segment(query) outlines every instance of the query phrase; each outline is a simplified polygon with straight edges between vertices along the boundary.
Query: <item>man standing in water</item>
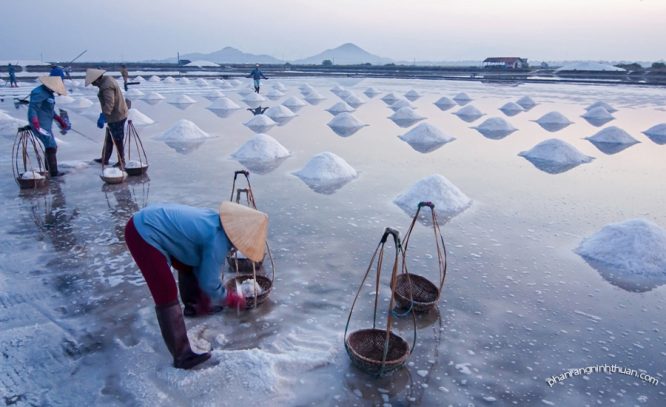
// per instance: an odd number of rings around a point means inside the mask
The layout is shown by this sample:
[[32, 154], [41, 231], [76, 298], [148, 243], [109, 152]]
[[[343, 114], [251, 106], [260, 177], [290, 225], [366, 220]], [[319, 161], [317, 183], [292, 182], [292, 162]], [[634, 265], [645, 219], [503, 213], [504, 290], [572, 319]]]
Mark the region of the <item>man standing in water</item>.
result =
[[129, 74], [127, 68], [125, 64], [122, 64], [121, 67], [120, 72], [123, 79], [124, 85], [124, 89], [127, 93], [128, 90], [128, 88]]
[[256, 93], [260, 93], [260, 79], [262, 78], [267, 80], [268, 78], [263, 74], [259, 68], [259, 64], [258, 65], [257, 63], [255, 67], [247, 77], [249, 78], [253, 78], [254, 82], [254, 88]]

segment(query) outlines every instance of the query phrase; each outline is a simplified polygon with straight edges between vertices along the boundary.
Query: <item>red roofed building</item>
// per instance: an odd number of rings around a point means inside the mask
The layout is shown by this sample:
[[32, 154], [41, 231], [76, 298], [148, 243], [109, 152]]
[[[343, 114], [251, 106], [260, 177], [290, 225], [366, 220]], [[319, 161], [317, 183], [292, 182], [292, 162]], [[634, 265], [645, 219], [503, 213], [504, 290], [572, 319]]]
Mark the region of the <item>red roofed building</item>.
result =
[[491, 69], [513, 69], [511, 70], [528, 69], [529, 66], [526, 58], [512, 57], [489, 57], [484, 60], [483, 63], [484, 68]]

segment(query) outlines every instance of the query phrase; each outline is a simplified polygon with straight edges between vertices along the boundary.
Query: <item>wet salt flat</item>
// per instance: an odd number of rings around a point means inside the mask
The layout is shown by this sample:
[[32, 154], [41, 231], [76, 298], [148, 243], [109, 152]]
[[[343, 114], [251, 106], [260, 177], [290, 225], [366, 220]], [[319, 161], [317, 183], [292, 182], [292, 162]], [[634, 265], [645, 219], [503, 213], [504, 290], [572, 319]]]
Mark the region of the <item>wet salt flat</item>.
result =
[[[149, 175], [117, 185], [103, 185], [97, 165], [85, 165], [102, 150], [102, 132], [95, 127], [98, 105], [93, 88], [73, 88], [72, 98], [88, 97], [94, 106], [69, 109], [74, 128], [97, 142], [71, 132], [63, 137], [57, 154], [70, 173], [43, 192], [20, 192], [12, 177], [10, 153], [14, 135], [1, 120], [0, 191], [2, 198], [0, 293], [0, 389], [7, 405], [226, 405], [236, 401], [274, 405], [620, 405], [663, 406], [665, 401], [666, 339], [664, 270], [657, 243], [651, 257], [639, 249], [642, 258], [631, 258], [631, 251], [622, 251], [622, 261], [631, 263], [631, 270], [649, 270], [650, 283], [636, 284], [642, 278], [618, 279], [617, 261], [609, 273], [603, 261], [587, 261], [577, 253], [582, 243], [608, 225], [639, 218], [666, 229], [665, 146], [641, 133], [666, 121], [666, 92], [663, 88], [572, 85], [522, 85], [514, 87], [466, 82], [309, 78], [281, 79], [284, 95], [260, 103], [271, 108], [289, 99], [298, 115], [263, 131], [290, 152], [273, 163], [247, 161], [257, 206], [270, 215], [270, 242], [278, 269], [269, 301], [250, 313], [227, 310], [218, 315], [186, 320], [193, 347], [213, 350], [212, 362], [193, 372], [175, 370], [159, 332], [149, 293], [123, 242], [123, 226], [133, 212], [153, 202], [175, 202], [213, 208], [229, 197], [234, 171], [246, 168], [231, 156], [256, 135], [247, 125], [257, 101], [239, 93], [249, 82], [234, 84], [147, 80], [134, 88], [146, 95], [157, 92], [166, 99], [134, 97], [132, 106], [155, 122], [138, 128], [149, 158]], [[472, 201], [442, 226], [448, 252], [448, 269], [439, 309], [417, 317], [416, 345], [405, 369], [375, 380], [352, 366], [343, 345], [345, 323], [356, 291], [385, 226], [392, 226], [405, 233], [412, 218], [393, 201], [425, 177], [440, 174]], [[562, 140], [593, 161], [549, 172], [519, 155], [552, 138]], [[312, 186], [297, 175], [315, 155], [328, 152], [342, 158], [357, 174], [328, 187]], [[410, 242], [410, 271], [436, 280], [436, 254], [431, 230], [418, 224]], [[658, 386], [620, 373], [574, 376], [550, 387], [546, 379], [570, 369], [607, 364], [640, 370], [659, 380]], [[415, 149], [398, 137], [425, 122], [455, 140], [430, 148]], [[351, 94], [362, 101], [351, 114], [364, 126], [335, 133], [328, 109]], [[395, 113], [382, 98], [391, 93], [393, 102], [405, 97], [421, 120], [402, 128], [388, 117]], [[366, 285], [354, 312], [349, 330], [371, 328], [373, 296]], [[639, 143], [597, 147], [588, 139], [611, 125], [623, 130]], [[585, 119], [586, 108], [600, 100], [617, 109], [611, 122], [599, 128]], [[184, 118], [209, 136], [186, 141], [164, 137]], [[492, 117], [500, 117], [516, 130], [500, 137], [475, 130]], [[535, 122], [552, 111], [573, 122], [557, 130]], [[210, 109], [212, 90], [219, 90], [237, 106], [230, 110]], [[528, 95], [537, 105], [505, 114], [499, 109]], [[411, 343], [413, 332], [411, 319], [401, 318], [392, 329]], [[25, 120], [25, 107], [17, 111], [7, 98], [0, 108], [13, 117]], [[384, 274], [379, 304], [385, 318], [388, 278]], [[435, 105], [443, 96], [459, 104], [442, 109]], [[262, 94], [267, 95], [277, 80], [262, 81]], [[310, 104], [301, 89], [317, 96]], [[455, 115], [468, 106], [473, 115]], [[640, 268], [645, 259], [658, 268]], [[33, 87], [23, 82], [20, 96]]]

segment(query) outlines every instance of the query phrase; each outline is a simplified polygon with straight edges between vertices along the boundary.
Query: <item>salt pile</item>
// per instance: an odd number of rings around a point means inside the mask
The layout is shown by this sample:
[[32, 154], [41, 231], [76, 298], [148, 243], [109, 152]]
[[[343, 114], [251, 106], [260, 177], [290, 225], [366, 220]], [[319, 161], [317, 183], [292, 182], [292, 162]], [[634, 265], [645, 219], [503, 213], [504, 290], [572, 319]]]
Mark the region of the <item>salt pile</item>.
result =
[[19, 178], [20, 178], [24, 180], [40, 180], [45, 178], [45, 176], [44, 176], [37, 171], [35, 170], [30, 170], [32, 171], [27, 171], [20, 174]]
[[219, 86], [223, 89], [231, 89], [236, 85], [234, 85], [229, 81], [223, 81], [223, 83]]
[[57, 96], [56, 97], [56, 103], [60, 105], [66, 105], [74, 102], [75, 100], [74, 98], [68, 95], [61, 96], [59, 95]]
[[369, 88], [368, 88], [363, 92], [367, 97], [372, 98], [381, 93], [375, 89], [376, 88], [371, 87]]
[[601, 151], [607, 154], [615, 154], [639, 142], [639, 141], [630, 136], [627, 132], [615, 126], [611, 126], [601, 130], [594, 135], [586, 138], [588, 140], [592, 143]]
[[253, 116], [249, 121], [243, 124], [252, 130], [256, 133], [263, 133], [269, 130], [274, 127], [277, 123], [267, 116], [263, 114]]
[[267, 98], [271, 100], [276, 100], [284, 96], [284, 93], [277, 89], [270, 89], [268, 93], [266, 95]]
[[366, 101], [357, 95], [352, 93], [350, 93], [350, 94], [344, 97], [343, 98], [344, 101], [355, 109], [359, 107], [365, 103]]
[[252, 107], [256, 107], [267, 100], [266, 98], [259, 94], [254, 92], [247, 95], [242, 99], [248, 106]]
[[155, 101], [164, 100], [165, 98], [163, 95], [157, 92], [151, 92], [142, 98], [145, 100], [150, 101]]
[[414, 101], [421, 97], [421, 94], [416, 91], [417, 90], [412, 89], [410, 90], [404, 94], [405, 98], [406, 98], [410, 101]]
[[219, 90], [215, 89], [213, 90], [212, 90], [205, 95], [206, 98], [210, 100], [218, 99], [226, 96]]
[[232, 100], [226, 97], [222, 97], [214, 101], [207, 109], [214, 110], [237, 110], [242, 108]]
[[183, 142], [198, 141], [212, 137], [197, 126], [197, 125], [190, 121], [185, 119], [179, 120], [169, 129], [156, 138], [158, 140], [176, 142]]
[[264, 134], [256, 134], [231, 155], [232, 157], [240, 161], [254, 161], [265, 162], [288, 157], [290, 154], [287, 149], [271, 136]]
[[341, 93], [345, 91], [346, 91], [346, 89], [338, 84], [336, 84], [332, 89], [331, 87], [330, 91], [337, 96], [340, 96]]
[[256, 93], [254, 89], [253, 88], [248, 86], [248, 87], [242, 89], [237, 92], [237, 93], [243, 97]]
[[538, 104], [530, 97], [528, 96], [522, 96], [516, 103], [522, 107], [525, 111], [527, 111], [531, 109]]
[[271, 107], [264, 112], [265, 115], [269, 117], [274, 121], [280, 126], [284, 125], [297, 115], [287, 107], [282, 105], [281, 105]]
[[125, 168], [131, 169], [135, 169], [144, 168], [148, 166], [149, 165], [145, 162], [143, 162], [135, 160], [130, 160], [125, 163]]
[[402, 97], [388, 107], [395, 112], [399, 110], [404, 107], [408, 107], [412, 109], [415, 109], [416, 107], [412, 105], [409, 101], [403, 98]]
[[484, 114], [477, 109], [477, 108], [472, 105], [469, 105], [464, 107], [453, 113], [453, 114], [457, 116], [464, 121], [469, 122], [475, 121], [479, 118], [484, 115]]
[[358, 130], [367, 125], [362, 122], [350, 113], [344, 112], [337, 115], [330, 121], [327, 124], [335, 133], [341, 136], [346, 137], [350, 136], [357, 132]]
[[508, 116], [514, 116], [519, 113], [524, 111], [524, 108], [518, 104], [514, 102], [508, 102], [498, 109]]
[[604, 108], [607, 112], [612, 113], [616, 112], [618, 110], [614, 108], [614, 107], [607, 103], [602, 101], [598, 101], [594, 103], [584, 109], [588, 111], [598, 107], [600, 107]]
[[657, 125], [656, 125], [643, 132], [646, 136], [650, 138], [654, 143], [662, 145], [666, 143], [666, 123], [662, 123]]
[[219, 78], [217, 78], [211, 81], [211, 82], [213, 85], [220, 86], [224, 84], [225, 82], [225, 81]]
[[132, 88], [125, 93], [126, 96], [136, 98], [144, 96], [144, 92], [141, 91], [135, 88]]
[[176, 83], [176, 79], [171, 76], [168, 76], [164, 78], [162, 82], [165, 83]]
[[135, 108], [131, 108], [128, 112], [128, 119], [136, 126], [145, 126], [150, 125], [155, 123], [153, 119], [152, 119]]
[[443, 176], [438, 174], [435, 174], [422, 179], [415, 183], [410, 189], [396, 197], [393, 202], [397, 205], [410, 216], [414, 216], [416, 212], [419, 202], [426, 201], [432, 202], [435, 206], [436, 213], [441, 223], [446, 222], [469, 207], [472, 202], [460, 189]]
[[191, 82], [189, 78], [185, 77], [181, 77], [180, 79], [179, 77], [179, 83], [182, 84], [190, 84]]
[[346, 102], [342, 101], [335, 104], [328, 109], [325, 110], [335, 116], [336, 115], [340, 113], [346, 112], [350, 113], [355, 111], [355, 109], [347, 104]]
[[205, 87], [209, 86], [209, 82], [202, 78], [197, 78], [195, 82], [196, 85], [201, 87]]
[[560, 130], [572, 124], [565, 116], [558, 112], [554, 111], [548, 113], [544, 115], [536, 121], [540, 126], [546, 130], [551, 132], [555, 132]]
[[342, 158], [330, 152], [324, 152], [316, 155], [306, 163], [305, 167], [293, 174], [300, 178], [312, 189], [316, 192], [328, 194], [333, 193], [344, 185], [358, 176], [356, 170], [352, 167]]
[[170, 102], [171, 104], [178, 105], [188, 105], [196, 103], [196, 100], [185, 94], [180, 94], [182, 95], [175, 96]]
[[133, 81], [138, 82], [145, 82], [145, 79], [141, 76], [136, 76]]
[[262, 294], [263, 290], [259, 284], [253, 279], [246, 279], [240, 284], [240, 288], [242, 293], [244, 297], [253, 297], [258, 296]]
[[444, 134], [442, 131], [428, 123], [421, 123], [400, 137], [399, 138], [407, 143], [415, 150], [422, 153], [427, 153], [435, 150], [447, 143], [455, 140], [455, 138]]
[[18, 128], [25, 126], [28, 124], [26, 120], [19, 119], [9, 115], [4, 112], [0, 111], [0, 135], [7, 137], [15, 137], [17, 133]]
[[273, 88], [282, 92], [286, 91], [287, 89], [285, 85], [283, 83], [279, 82], [275, 84], [274, 83]]
[[618, 223], [609, 224], [593, 235], [584, 239], [574, 251], [599, 272], [602, 277], [612, 284], [628, 291], [637, 292], [645, 292], [662, 285], [666, 283], [666, 230], [648, 220], [637, 218]]
[[614, 116], [610, 113], [603, 107], [599, 106], [590, 109], [585, 112], [581, 117], [585, 119], [591, 124], [595, 126], [600, 126], [614, 119]]
[[501, 139], [518, 130], [501, 117], [493, 117], [487, 119], [482, 123], [478, 126], [472, 127], [475, 129], [481, 133], [481, 134], [490, 139]]
[[304, 106], [307, 104], [300, 99], [296, 97], [293, 96], [288, 98], [281, 104], [287, 107], [294, 112], [296, 112], [302, 108]]
[[344, 100], [346, 98], [352, 95], [354, 95], [354, 92], [348, 89], [344, 88], [341, 88], [337, 91], [336, 95], [342, 99]]
[[67, 106], [70, 108], [77, 110], [83, 110], [93, 106], [93, 102], [88, 99], [84, 97], [82, 97], [75, 100]]
[[111, 167], [112, 168], [105, 168], [103, 171], [103, 176], [107, 178], [118, 178], [123, 177], [126, 173], [120, 169]]
[[382, 97], [381, 100], [385, 102], [388, 105], [390, 105], [394, 103], [398, 100], [398, 98], [395, 94], [391, 92]]
[[445, 111], [456, 105], [454, 101], [449, 98], [444, 96], [439, 99], [434, 103], [440, 110]]
[[233, 79], [228, 82], [234, 86], [238, 86], [242, 84], [243, 83], [239, 80], [237, 79]]
[[464, 105], [472, 101], [472, 98], [464, 92], [460, 92], [452, 98], [456, 103], [460, 105]]
[[154, 75], [152, 76], [147, 80], [150, 82], [161, 82], [161, 80], [159, 76]]
[[583, 154], [572, 145], [564, 141], [552, 138], [541, 142], [529, 150], [520, 153], [517, 155], [524, 157], [539, 169], [547, 173], [556, 174], [567, 171], [581, 164], [591, 162], [594, 158]]
[[408, 107], [401, 108], [390, 116], [389, 117], [394, 123], [400, 127], [408, 127], [412, 125], [417, 122], [425, 119], [425, 117], [419, 114], [414, 110]]
[[315, 105], [319, 103], [323, 100], [325, 100], [325, 97], [323, 96], [315, 90], [310, 91], [305, 98], [305, 100], [309, 103], [313, 105]]
[[88, 162], [81, 160], [67, 160], [63, 161], [59, 161], [58, 165], [62, 168], [73, 169], [80, 170], [88, 168], [90, 166]]
[[311, 86], [308, 84], [304, 84], [299, 87], [299, 89], [304, 97], [305, 96], [306, 96], [312, 92], [315, 92], [315, 89]]

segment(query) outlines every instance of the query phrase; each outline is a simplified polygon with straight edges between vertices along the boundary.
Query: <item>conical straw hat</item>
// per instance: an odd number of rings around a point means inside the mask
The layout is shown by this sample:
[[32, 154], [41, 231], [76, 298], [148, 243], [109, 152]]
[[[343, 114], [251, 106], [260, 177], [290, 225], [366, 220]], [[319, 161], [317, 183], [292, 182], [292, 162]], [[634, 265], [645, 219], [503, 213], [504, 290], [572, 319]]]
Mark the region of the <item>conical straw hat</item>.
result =
[[232, 244], [252, 261], [259, 262], [263, 260], [268, 228], [268, 215], [264, 213], [248, 207], [227, 201], [221, 204], [219, 212], [222, 225]]
[[86, 71], [85, 86], [89, 85], [104, 74], [106, 71], [99, 69], [87, 69]]
[[57, 76], [42, 76], [38, 78], [41, 83], [54, 92], [60, 95], [67, 95], [66, 89], [61, 77]]

